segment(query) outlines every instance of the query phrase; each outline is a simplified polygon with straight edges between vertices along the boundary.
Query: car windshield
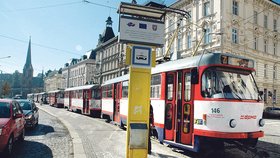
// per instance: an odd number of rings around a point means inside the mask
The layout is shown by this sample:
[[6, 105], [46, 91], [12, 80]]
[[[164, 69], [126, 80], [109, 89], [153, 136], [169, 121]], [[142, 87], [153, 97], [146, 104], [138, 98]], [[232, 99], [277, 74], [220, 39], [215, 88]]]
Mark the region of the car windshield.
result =
[[0, 118], [9, 118], [10, 116], [10, 107], [9, 103], [4, 102], [0, 102]]
[[32, 106], [31, 107], [31, 103], [27, 102], [19, 102], [22, 109], [23, 110], [31, 110]]
[[252, 100], [257, 100], [258, 98], [258, 94], [257, 87], [252, 76], [250, 71], [239, 70], [233, 69], [228, 69], [216, 67], [214, 68], [210, 68], [206, 70], [203, 74], [202, 79], [202, 96], [206, 98], [215, 98], [234, 99], [243, 100], [241, 99]]

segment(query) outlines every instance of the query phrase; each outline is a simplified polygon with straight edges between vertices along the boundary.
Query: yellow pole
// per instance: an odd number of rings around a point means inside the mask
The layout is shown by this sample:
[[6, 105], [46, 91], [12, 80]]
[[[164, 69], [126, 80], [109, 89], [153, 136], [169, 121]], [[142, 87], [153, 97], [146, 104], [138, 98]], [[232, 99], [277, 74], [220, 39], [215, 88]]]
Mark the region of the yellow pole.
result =
[[[126, 158], [147, 158], [148, 148], [149, 123], [150, 103], [150, 92], [151, 72], [151, 68], [142, 68], [130, 66], [129, 90], [128, 99], [128, 108], [127, 127], [127, 131], [126, 154]], [[129, 57], [134, 55], [131, 54], [131, 47], [128, 46], [126, 50]], [[133, 129], [134, 125], [142, 125], [141, 127], [145, 126], [146, 128]], [[152, 65], [153, 67], [155, 58], [154, 55], [150, 55]], [[127, 63], [131, 63], [131, 61], [127, 61]], [[137, 146], [136, 148], [135, 143], [136, 142]], [[139, 127], [141, 126], [136, 126]]]

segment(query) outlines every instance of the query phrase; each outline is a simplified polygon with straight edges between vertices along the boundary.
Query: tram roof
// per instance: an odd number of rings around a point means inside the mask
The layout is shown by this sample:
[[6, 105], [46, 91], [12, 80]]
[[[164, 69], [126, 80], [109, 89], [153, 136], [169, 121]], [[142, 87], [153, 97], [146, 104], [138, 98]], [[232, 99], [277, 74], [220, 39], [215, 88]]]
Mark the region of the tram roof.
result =
[[52, 91], [47, 92], [49, 93], [55, 93], [63, 91], [64, 90], [54, 90]]
[[110, 84], [115, 83], [122, 81], [128, 80], [129, 78], [129, 74], [127, 74], [116, 78], [105, 81], [104, 85], [103, 83], [102, 86]]
[[[252, 60], [247, 58], [236, 55], [231, 54], [227, 53], [213, 52], [215, 53], [209, 53], [201, 55], [190, 57], [185, 58], [171, 61], [164, 63], [156, 65], [156, 67], [154, 68], [152, 68], [152, 74], [160, 73], [163, 72], [179, 70], [183, 69], [196, 67], [206, 65], [217, 64], [221, 64], [221, 56], [226, 56]], [[129, 79], [129, 74], [122, 76], [109, 80], [105, 81], [105, 82], [102, 86], [110, 84], [115, 83]]]
[[96, 86], [99, 86], [96, 84], [92, 84], [94, 85], [87, 85], [75, 87], [73, 87], [65, 89], [65, 91], [79, 90], [86, 89], [90, 89]]
[[190, 57], [185, 58], [177, 60], [170, 61], [162, 64], [157, 65], [156, 67], [152, 69], [152, 74], [163, 72], [179, 70], [187, 68], [191, 68], [206, 65], [217, 64], [221, 64], [221, 56], [226, 56], [238, 58], [243, 59], [252, 60], [245, 57], [240, 56], [228, 53], [227, 53], [213, 52], [215, 53], [210, 53], [204, 54], [202, 57], [201, 55]]

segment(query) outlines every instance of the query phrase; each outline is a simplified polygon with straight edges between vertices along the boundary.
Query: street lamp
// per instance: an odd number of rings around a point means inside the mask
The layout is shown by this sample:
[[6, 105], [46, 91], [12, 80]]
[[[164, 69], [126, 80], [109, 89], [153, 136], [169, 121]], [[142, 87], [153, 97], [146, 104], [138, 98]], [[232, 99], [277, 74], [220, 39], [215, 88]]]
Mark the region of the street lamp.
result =
[[276, 94], [274, 92], [276, 91], [274, 91], [274, 86], [275, 78], [277, 78], [276, 70], [275, 67], [277, 63], [280, 63], [280, 61], [278, 61], [274, 63], [273, 68], [273, 77], [272, 75], [273, 84], [272, 86], [273, 88], [272, 87], [273, 94], [272, 98], [273, 96], [272, 100], [273, 98], [273, 108], [275, 106], [276, 102]]
[[0, 59], [11, 58], [11, 56], [7, 56], [5, 57], [0, 57]]

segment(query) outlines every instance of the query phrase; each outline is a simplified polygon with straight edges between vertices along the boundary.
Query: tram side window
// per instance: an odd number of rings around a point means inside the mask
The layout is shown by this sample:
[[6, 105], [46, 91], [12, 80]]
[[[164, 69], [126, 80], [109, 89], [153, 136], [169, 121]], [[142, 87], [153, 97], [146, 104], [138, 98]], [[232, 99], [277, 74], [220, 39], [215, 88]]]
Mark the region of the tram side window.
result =
[[93, 89], [92, 92], [92, 98], [95, 99], [101, 99], [101, 93], [99, 88], [97, 89]]
[[111, 98], [112, 96], [112, 85], [110, 85], [107, 87], [108, 93], [107, 92], [108, 96], [106, 97]]
[[191, 97], [191, 82], [190, 77], [191, 79], [190, 73], [185, 73], [185, 101], [190, 101]]
[[122, 98], [128, 98], [128, 81], [126, 81], [122, 83]]
[[185, 104], [184, 107], [184, 111], [183, 115], [184, 119], [183, 122], [184, 120], [183, 125], [183, 132], [185, 133], [189, 133], [190, 125], [190, 105], [189, 104]]
[[159, 74], [155, 75], [153, 75], [151, 79], [151, 96], [149, 97], [154, 98], [160, 98], [161, 94], [161, 75]]
[[174, 80], [174, 75], [168, 75], [167, 78], [167, 99], [169, 100], [173, 100], [173, 94]]
[[82, 90], [79, 90], [78, 93], [78, 98], [82, 98]]
[[107, 98], [107, 87], [105, 86], [103, 87], [102, 88], [102, 98]]

